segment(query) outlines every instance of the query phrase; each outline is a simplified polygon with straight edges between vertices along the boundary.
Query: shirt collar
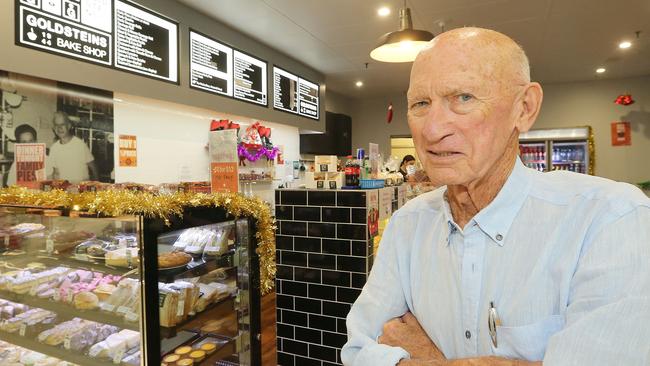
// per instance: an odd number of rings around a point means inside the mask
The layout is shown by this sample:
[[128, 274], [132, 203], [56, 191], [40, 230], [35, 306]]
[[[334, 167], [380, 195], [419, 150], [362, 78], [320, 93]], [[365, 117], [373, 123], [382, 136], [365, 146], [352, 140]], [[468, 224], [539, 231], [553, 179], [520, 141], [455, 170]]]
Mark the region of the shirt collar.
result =
[[[531, 177], [529, 172], [517, 157], [513, 170], [498, 194], [488, 206], [484, 208], [472, 219], [480, 228], [485, 233], [499, 246], [503, 246], [511, 226], [517, 214], [520, 210], [530, 190], [531, 184]], [[448, 234], [447, 245], [450, 241], [449, 236], [458, 229], [457, 225], [453, 220], [445, 191], [444, 195], [443, 212], [448, 224]]]

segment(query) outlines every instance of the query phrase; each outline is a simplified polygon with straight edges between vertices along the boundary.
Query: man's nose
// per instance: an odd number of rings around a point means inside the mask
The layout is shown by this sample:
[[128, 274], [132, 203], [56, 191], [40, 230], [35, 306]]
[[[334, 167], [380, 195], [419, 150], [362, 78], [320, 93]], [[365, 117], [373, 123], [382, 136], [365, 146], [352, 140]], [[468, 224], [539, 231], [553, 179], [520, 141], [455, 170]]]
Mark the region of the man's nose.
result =
[[423, 118], [422, 136], [425, 138], [428, 143], [437, 143], [453, 133], [453, 112], [449, 110], [443, 100], [432, 101], [427, 113]]

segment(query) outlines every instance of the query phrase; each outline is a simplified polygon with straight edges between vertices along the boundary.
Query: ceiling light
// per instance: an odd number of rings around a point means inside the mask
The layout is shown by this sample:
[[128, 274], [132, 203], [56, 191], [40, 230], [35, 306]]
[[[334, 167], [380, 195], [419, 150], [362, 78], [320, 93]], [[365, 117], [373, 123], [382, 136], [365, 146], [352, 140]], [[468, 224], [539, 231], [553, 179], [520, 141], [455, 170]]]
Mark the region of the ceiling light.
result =
[[619, 44], [619, 48], [624, 49], [630, 48], [632, 44], [632, 43], [628, 41], [624, 41], [620, 43]]
[[598, 68], [596, 69], [596, 73], [599, 73], [600, 74], [605, 72], [607, 70], [603, 67]]
[[358, 87], [362, 87], [363, 86], [363, 82], [362, 81], [358, 81], [354, 84]]
[[377, 12], [379, 16], [384, 17], [388, 16], [391, 12], [390, 8], [386, 7], [380, 7]]
[[398, 31], [388, 33], [380, 37], [377, 47], [371, 51], [370, 57], [378, 61], [385, 62], [412, 62], [423, 47], [434, 37], [432, 33], [422, 30], [413, 29], [410, 9], [404, 6], [399, 12], [400, 27]]

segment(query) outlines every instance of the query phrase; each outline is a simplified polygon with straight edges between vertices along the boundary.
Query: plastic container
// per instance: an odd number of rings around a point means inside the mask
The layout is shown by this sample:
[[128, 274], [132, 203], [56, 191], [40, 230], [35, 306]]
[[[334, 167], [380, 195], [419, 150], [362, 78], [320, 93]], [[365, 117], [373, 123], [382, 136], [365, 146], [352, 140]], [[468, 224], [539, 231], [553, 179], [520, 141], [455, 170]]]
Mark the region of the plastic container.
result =
[[385, 181], [382, 179], [361, 179], [360, 181], [360, 185], [359, 185], [361, 189], [373, 189], [384, 188]]

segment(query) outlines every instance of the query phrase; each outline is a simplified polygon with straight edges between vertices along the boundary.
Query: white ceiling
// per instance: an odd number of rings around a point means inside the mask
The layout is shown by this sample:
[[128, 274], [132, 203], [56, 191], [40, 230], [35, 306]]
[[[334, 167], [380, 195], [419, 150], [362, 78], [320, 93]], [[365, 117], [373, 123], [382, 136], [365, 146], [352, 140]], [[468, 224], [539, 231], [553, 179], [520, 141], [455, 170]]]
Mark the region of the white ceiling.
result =
[[[597, 78], [617, 78], [650, 75], [650, 0], [406, 0], [412, 11], [415, 28], [428, 30], [435, 34], [440, 33], [439, 20], [444, 20], [446, 29], [472, 25], [494, 29], [509, 35], [522, 45], [530, 58], [533, 79], [546, 83], [597, 79], [594, 69], [604, 65], [608, 71]], [[398, 29], [398, 9], [403, 6], [403, 1], [390, 0], [177, 0], [196, 9], [322, 72], [326, 77], [327, 88], [351, 97], [367, 97], [399, 92], [407, 89], [411, 64], [385, 64], [370, 59], [369, 54], [380, 35]], [[382, 5], [390, 6], [392, 14], [385, 18], [378, 17], [376, 11]], [[616, 46], [622, 39], [631, 40], [634, 44], [631, 49], [621, 50]], [[354, 84], [357, 79], [364, 82], [363, 88], [357, 88]], [[635, 32], [641, 30], [640, 38], [636, 39]]]

